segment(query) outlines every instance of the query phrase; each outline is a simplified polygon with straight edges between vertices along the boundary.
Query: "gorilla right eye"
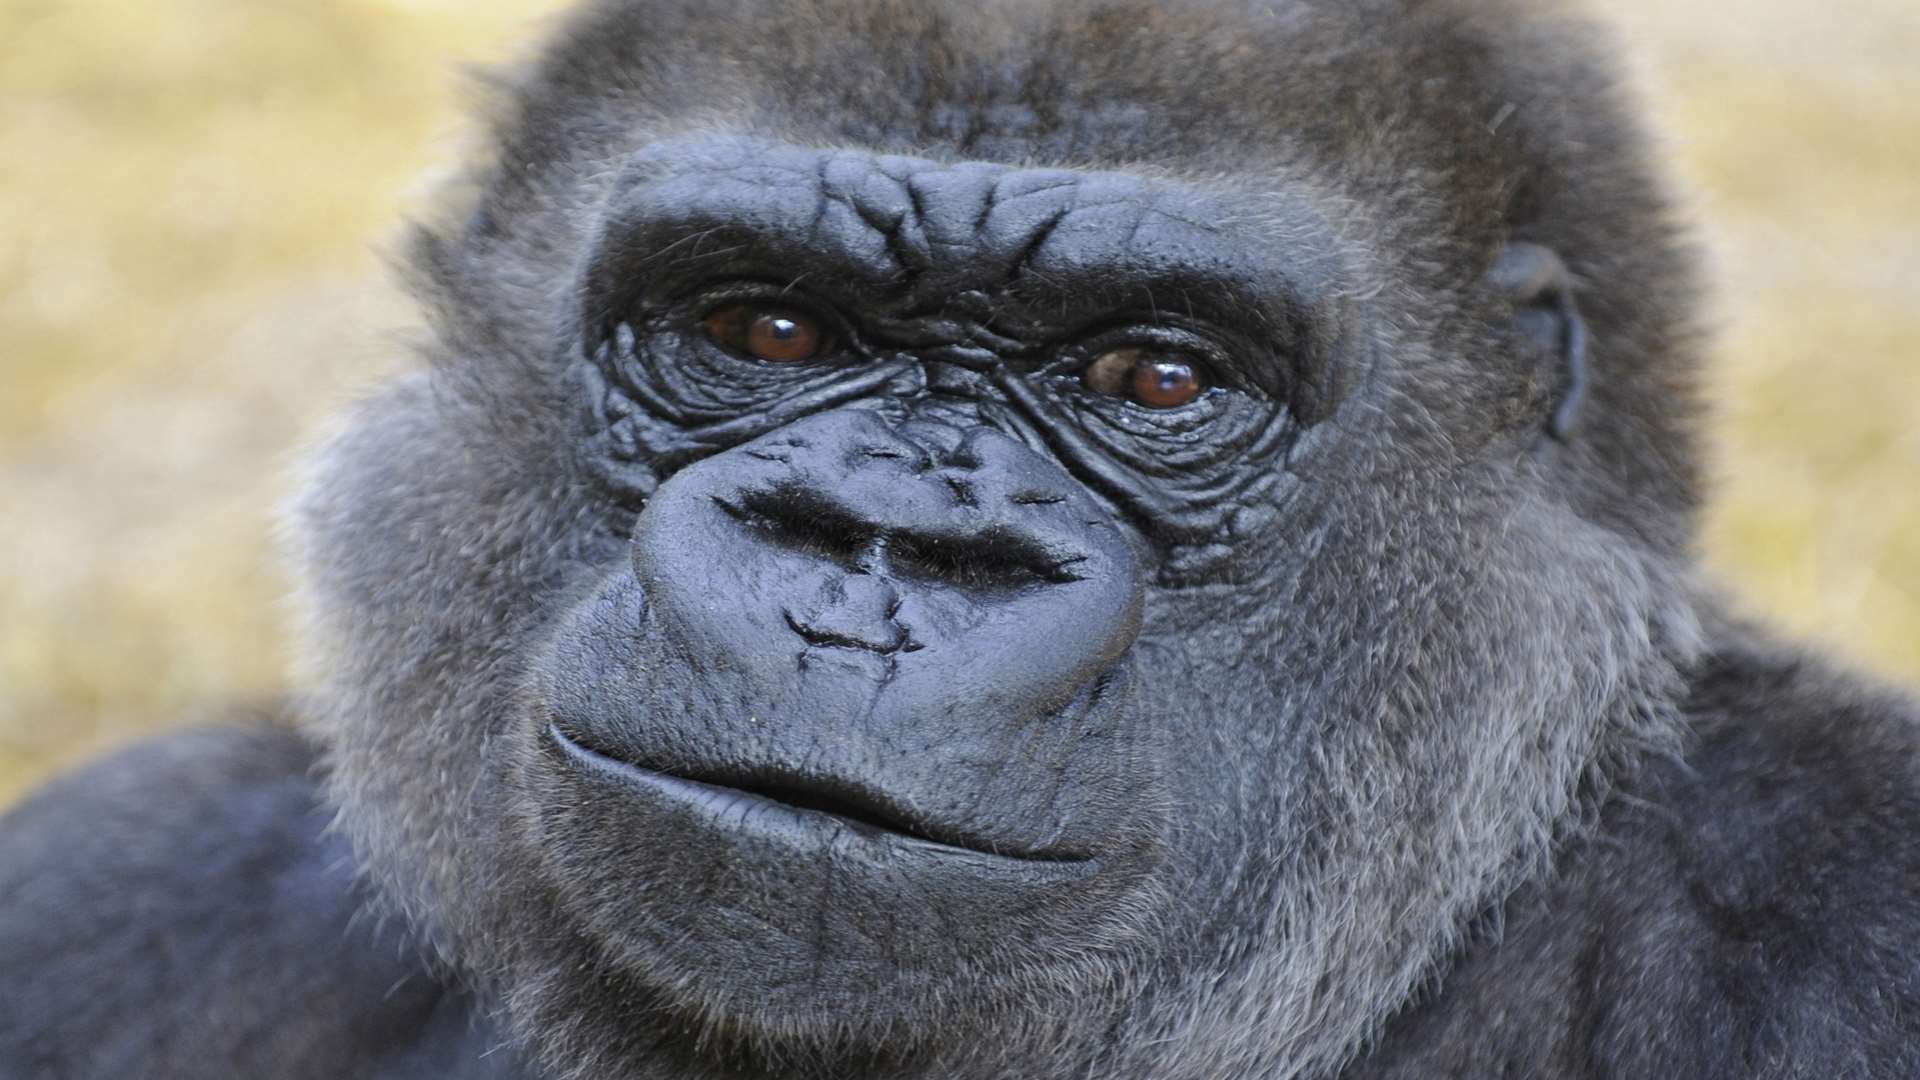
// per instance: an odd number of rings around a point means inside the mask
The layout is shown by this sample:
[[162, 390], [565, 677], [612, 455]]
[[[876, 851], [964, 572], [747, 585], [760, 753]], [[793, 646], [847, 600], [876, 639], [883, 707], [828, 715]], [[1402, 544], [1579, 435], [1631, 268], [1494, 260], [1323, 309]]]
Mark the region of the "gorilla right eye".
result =
[[1097, 393], [1124, 398], [1150, 409], [1172, 409], [1190, 403], [1206, 391], [1210, 384], [1203, 365], [1192, 357], [1182, 353], [1149, 348], [1130, 347], [1109, 350], [1096, 357], [1082, 373], [1082, 383]]
[[719, 308], [705, 317], [702, 323], [709, 338], [733, 352], [756, 359], [773, 363], [800, 363], [817, 359], [828, 350], [829, 336], [818, 319], [792, 307], [751, 303], [736, 303]]

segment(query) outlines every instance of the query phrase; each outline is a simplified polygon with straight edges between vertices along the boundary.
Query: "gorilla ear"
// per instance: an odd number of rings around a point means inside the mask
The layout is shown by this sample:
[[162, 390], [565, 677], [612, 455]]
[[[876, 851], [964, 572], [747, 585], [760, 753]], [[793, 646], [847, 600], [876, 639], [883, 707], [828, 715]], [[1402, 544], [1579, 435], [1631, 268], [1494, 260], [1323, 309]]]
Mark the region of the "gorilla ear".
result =
[[1580, 414], [1588, 384], [1588, 332], [1575, 300], [1571, 274], [1559, 256], [1550, 249], [1527, 241], [1508, 244], [1487, 276], [1489, 284], [1512, 302], [1514, 332], [1536, 344], [1543, 366], [1555, 369], [1541, 373], [1560, 387], [1559, 397], [1545, 429], [1555, 441], [1567, 442]]

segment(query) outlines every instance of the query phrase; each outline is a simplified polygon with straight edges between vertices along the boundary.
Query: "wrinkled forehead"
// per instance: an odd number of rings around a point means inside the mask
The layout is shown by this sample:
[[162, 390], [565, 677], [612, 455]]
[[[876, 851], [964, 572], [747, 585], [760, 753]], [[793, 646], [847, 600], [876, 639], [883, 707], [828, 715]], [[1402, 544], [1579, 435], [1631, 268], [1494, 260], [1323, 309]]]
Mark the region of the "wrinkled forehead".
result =
[[611, 290], [623, 281], [712, 273], [752, 264], [795, 280], [825, 278], [903, 310], [935, 309], [953, 295], [978, 294], [1027, 309], [1037, 320], [1083, 308], [1147, 306], [1275, 328], [1292, 324], [1308, 309], [1324, 307], [1341, 286], [1335, 232], [1311, 201], [1279, 192], [1237, 191], [1127, 172], [942, 160], [859, 149], [804, 146], [747, 134], [703, 133], [657, 139], [630, 155], [619, 170], [592, 259]]
[[1512, 135], [1522, 124], [1506, 118], [1484, 26], [1467, 25], [1449, 5], [1366, 0], [1320, 5], [1291, 0], [1254, 4], [1191, 0], [1049, 0], [891, 3], [880, 0], [720, 0], [701, 6], [622, 0], [593, 7], [571, 25], [534, 73], [529, 107], [512, 127], [510, 157], [537, 172], [545, 161], [585, 159], [587, 175], [602, 177], [640, 146], [665, 134], [699, 129], [750, 132], [781, 142], [938, 160], [1119, 171], [1207, 183], [1213, 178], [1309, 194], [1323, 205], [1347, 199], [1334, 213], [1341, 231], [1364, 232], [1368, 209], [1405, 195], [1410, 216], [1431, 218], [1425, 233], [1475, 231], [1516, 184], [1498, 181], [1466, 189], [1445, 179], [1463, 168], [1486, 170], [1494, 128]]

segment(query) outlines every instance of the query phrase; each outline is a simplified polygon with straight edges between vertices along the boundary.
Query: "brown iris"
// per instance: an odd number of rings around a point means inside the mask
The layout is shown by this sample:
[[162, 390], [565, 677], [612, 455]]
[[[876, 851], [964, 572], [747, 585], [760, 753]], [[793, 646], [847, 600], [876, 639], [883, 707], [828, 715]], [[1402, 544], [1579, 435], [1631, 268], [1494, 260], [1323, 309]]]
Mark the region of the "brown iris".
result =
[[1121, 348], [1102, 353], [1083, 371], [1082, 380], [1086, 386], [1099, 393], [1126, 398], [1146, 407], [1158, 409], [1176, 408], [1195, 400], [1208, 388], [1201, 363], [1184, 354], [1143, 348]]
[[703, 327], [712, 340], [737, 353], [772, 363], [797, 363], [816, 359], [826, 351], [827, 336], [817, 319], [793, 308], [747, 304], [735, 304], [718, 309], [706, 317]]

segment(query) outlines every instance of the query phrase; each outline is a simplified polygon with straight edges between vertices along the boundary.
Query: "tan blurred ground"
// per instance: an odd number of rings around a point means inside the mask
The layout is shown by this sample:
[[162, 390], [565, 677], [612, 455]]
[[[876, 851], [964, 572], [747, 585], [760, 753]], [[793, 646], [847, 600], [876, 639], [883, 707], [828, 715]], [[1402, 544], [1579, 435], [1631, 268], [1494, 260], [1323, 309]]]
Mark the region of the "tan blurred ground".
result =
[[[222, 0], [0, 0], [0, 571], [0, 803], [44, 772], [113, 741], [279, 685], [283, 659], [279, 578], [269, 549], [268, 520], [289, 451], [348, 390], [382, 370], [387, 334], [406, 318], [382, 279], [376, 249], [430, 183], [425, 170], [458, 154], [459, 62], [503, 58], [550, 0], [333, 0], [315, 5]], [[1642, 57], [1722, 263], [1724, 339], [1715, 379], [1722, 488], [1705, 540], [1712, 563], [1762, 611], [1887, 673], [1920, 677], [1920, 59], [1920, 5], [1911, 0], [1755, 1], [1737, 6], [1634, 0], [1611, 5]]]

